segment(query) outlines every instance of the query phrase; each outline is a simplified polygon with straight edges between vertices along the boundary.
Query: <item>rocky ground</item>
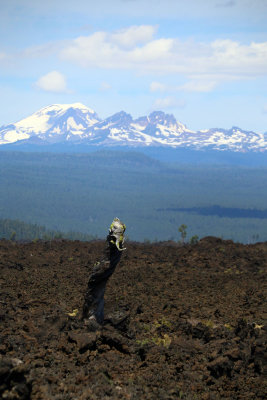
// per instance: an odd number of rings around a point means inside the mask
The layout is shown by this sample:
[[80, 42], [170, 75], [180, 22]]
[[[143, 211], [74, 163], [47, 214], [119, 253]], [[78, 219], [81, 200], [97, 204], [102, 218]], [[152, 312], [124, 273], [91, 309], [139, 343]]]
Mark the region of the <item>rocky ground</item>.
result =
[[128, 243], [121, 261], [109, 282], [106, 293], [106, 319], [102, 328], [95, 332], [88, 332], [87, 327], [80, 320], [83, 299], [89, 275], [94, 263], [102, 256], [105, 244], [101, 241], [87, 243], [66, 241], [16, 243], [0, 240], [0, 281], [1, 285], [0, 312], [1, 335], [0, 350], [0, 396], [4, 399], [62, 400], [111, 399], [248, 399], [266, 399], [266, 382], [264, 378], [266, 335], [266, 285], [267, 243], [244, 245], [209, 237], [201, 240], [198, 244], [181, 246], [174, 243], [150, 244]]

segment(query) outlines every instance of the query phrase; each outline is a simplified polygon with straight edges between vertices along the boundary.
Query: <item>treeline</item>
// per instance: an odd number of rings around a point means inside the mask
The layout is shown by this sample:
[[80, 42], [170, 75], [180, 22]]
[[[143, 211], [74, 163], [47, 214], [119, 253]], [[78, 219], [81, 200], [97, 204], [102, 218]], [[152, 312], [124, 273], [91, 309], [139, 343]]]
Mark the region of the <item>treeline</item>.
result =
[[96, 237], [92, 235], [72, 231], [68, 232], [64, 232], [53, 230], [46, 229], [46, 227], [35, 224], [26, 223], [22, 221], [18, 220], [6, 219], [0, 219], [0, 239], [16, 240], [20, 241], [23, 240], [30, 241], [40, 239], [45, 240], [60, 239], [60, 238], [64, 239], [86, 241], [90, 241], [96, 239]]
[[216, 205], [206, 207], [197, 207], [185, 208], [181, 207], [173, 208], [159, 209], [156, 211], [170, 211], [185, 212], [207, 216], [217, 216], [223, 218], [223, 217], [234, 218], [246, 218], [267, 219], [267, 209], [263, 210], [255, 209], [245, 209], [237, 208], [223, 207]]

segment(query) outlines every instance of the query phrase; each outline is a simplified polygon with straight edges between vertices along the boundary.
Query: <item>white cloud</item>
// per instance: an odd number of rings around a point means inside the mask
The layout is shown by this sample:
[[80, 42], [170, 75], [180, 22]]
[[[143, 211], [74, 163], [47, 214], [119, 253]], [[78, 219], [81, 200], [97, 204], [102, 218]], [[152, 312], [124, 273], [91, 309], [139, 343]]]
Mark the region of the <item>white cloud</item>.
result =
[[190, 92], [211, 92], [216, 86], [216, 81], [204, 81], [200, 80], [198, 81], [190, 81], [179, 87], [176, 89]]
[[65, 78], [60, 72], [56, 71], [52, 71], [41, 77], [38, 80], [35, 84], [36, 87], [45, 91], [57, 93], [64, 93], [68, 92], [66, 83]]
[[102, 82], [100, 86], [100, 90], [103, 91], [107, 91], [111, 89], [112, 87], [109, 83], [105, 82]]
[[139, 70], [144, 68], [144, 70], [149, 71], [154, 69], [158, 70], [157, 64], [168, 57], [173, 43], [173, 39], [163, 39], [151, 40], [151, 36], [155, 29], [154, 27], [148, 26], [146, 31], [143, 26], [140, 32], [136, 27], [121, 31], [111, 34], [103, 31], [97, 32], [89, 36], [83, 36], [71, 41], [64, 47], [60, 53], [60, 57], [64, 60], [73, 62], [83, 67], [88, 68], [95, 67], [109, 69], [135, 69]]
[[[197, 42], [193, 40], [181, 40], [177, 38], [158, 37], [157, 27], [150, 25], [133, 26], [112, 32], [104, 31], [98, 31], [86, 36], [82, 36], [73, 40], [57, 41], [27, 48], [16, 54], [10, 55], [0, 53], [0, 59], [4, 66], [5, 61], [11, 59], [16, 60], [16, 67], [19, 60], [34, 59], [39, 60], [57, 56], [61, 61], [73, 63], [86, 69], [96, 68], [133, 71], [137, 74], [151, 74], [161, 76], [178, 76], [188, 81], [183, 85], [170, 87], [162, 82], [155, 81], [150, 84], [150, 92], [170, 92], [183, 91], [208, 92], [213, 90], [220, 83], [235, 80], [245, 80], [257, 77], [267, 76], [267, 42], [260, 42], [242, 43], [227, 39], [220, 39], [209, 42]], [[67, 92], [65, 79], [58, 71], [53, 72], [40, 78], [36, 84], [40, 89], [56, 92]]]
[[169, 97], [160, 98], [156, 99], [153, 105], [154, 108], [163, 109], [184, 108], [185, 104], [184, 100], [180, 100], [175, 98], [176, 97], [167, 96]]
[[[216, 40], [208, 43], [191, 41], [182, 41], [176, 38], [153, 38], [156, 33], [156, 28], [152, 26], [135, 26], [113, 33], [101, 31], [88, 36], [83, 36], [65, 43], [60, 53], [61, 59], [75, 63], [85, 68], [122, 69], [130, 69], [139, 73], [180, 74], [194, 81], [193, 76], [198, 76], [198, 80], [209, 74], [212, 83], [206, 83], [207, 88], [221, 81], [267, 75], [267, 42], [244, 44], [230, 40]], [[188, 90], [194, 86], [191, 82]]]
[[158, 82], [155, 81], [150, 84], [150, 91], [153, 92], [160, 91], [162, 92], [168, 90], [168, 89], [167, 85], [163, 84], [159, 82]]
[[145, 43], [152, 40], [154, 34], [156, 29], [154, 26], [144, 25], [139, 26], [133, 26], [119, 30], [110, 35], [110, 40], [112, 43], [116, 43], [119, 47], [123, 48], [128, 49], [132, 48], [138, 44]]
[[193, 92], [209, 92], [213, 90], [216, 86], [216, 81], [208, 80], [203, 80], [201, 76], [200, 75], [199, 79], [195, 78], [195, 80], [189, 81], [182, 85], [177, 86], [173, 85], [166, 85], [162, 83], [158, 82], [152, 82], [150, 85], [150, 91], [153, 92], [176, 92], [180, 91]]
[[18, 56], [23, 58], [24, 59], [45, 58], [56, 54], [60, 51], [62, 47], [64, 42], [62, 41], [57, 41], [53, 42], [49, 42], [39, 45], [37, 45], [31, 46], [25, 49], [18, 53]]

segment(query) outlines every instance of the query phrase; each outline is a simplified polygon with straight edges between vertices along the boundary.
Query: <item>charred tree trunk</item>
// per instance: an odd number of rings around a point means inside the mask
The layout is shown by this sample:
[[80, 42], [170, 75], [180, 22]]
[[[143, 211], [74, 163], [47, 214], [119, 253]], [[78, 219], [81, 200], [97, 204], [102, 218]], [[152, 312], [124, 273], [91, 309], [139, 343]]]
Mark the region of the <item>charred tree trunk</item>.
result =
[[84, 300], [82, 319], [95, 319], [97, 323], [102, 324], [104, 319], [104, 296], [106, 285], [108, 280], [115, 270], [116, 267], [120, 260], [122, 254], [124, 238], [123, 234], [126, 228], [124, 224], [119, 219], [115, 219], [111, 225], [107, 239], [108, 244], [107, 255], [104, 259], [95, 265], [89, 279], [87, 289]]

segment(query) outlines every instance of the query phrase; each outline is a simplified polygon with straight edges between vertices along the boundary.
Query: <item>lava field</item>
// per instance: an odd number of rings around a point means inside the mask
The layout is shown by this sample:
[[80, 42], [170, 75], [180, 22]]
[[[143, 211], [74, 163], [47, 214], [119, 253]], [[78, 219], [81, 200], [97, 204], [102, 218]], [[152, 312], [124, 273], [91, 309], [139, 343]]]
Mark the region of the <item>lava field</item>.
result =
[[250, 245], [239, 244], [212, 237], [207, 237], [193, 245], [170, 242], [147, 244], [129, 242], [120, 262], [108, 283], [105, 298], [105, 320], [101, 329], [91, 332], [81, 318], [82, 306], [89, 276], [95, 262], [102, 258], [105, 246], [105, 241], [84, 242], [61, 240], [20, 243], [0, 240], [0, 280], [1, 286], [0, 311], [0, 397], [9, 400], [83, 400], [128, 399], [132, 400], [153, 399], [177, 400], [262, 399], [267, 398], [265, 377], [266, 371], [266, 288], [267, 242]]

